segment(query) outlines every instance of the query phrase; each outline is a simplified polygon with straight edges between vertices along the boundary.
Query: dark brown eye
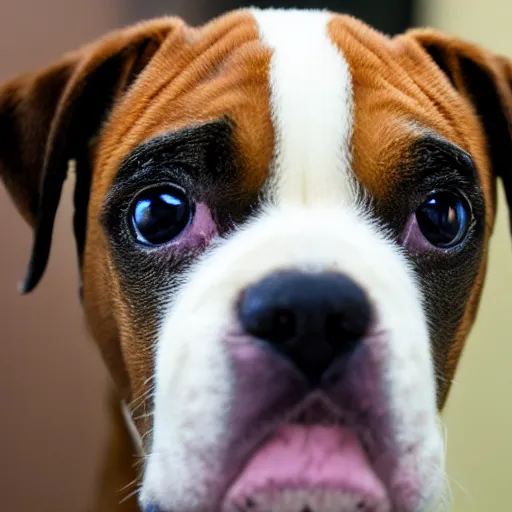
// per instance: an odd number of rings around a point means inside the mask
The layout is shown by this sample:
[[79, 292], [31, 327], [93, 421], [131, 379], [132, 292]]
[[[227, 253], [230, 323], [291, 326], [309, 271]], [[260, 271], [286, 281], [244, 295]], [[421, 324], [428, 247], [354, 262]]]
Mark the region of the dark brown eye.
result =
[[187, 228], [192, 217], [192, 207], [184, 192], [179, 188], [167, 185], [143, 190], [136, 198], [130, 214], [132, 226], [137, 239], [141, 244], [152, 246], [161, 245], [171, 241]]
[[449, 192], [440, 192], [431, 195], [427, 199], [416, 211], [416, 217], [419, 228], [424, 236], [432, 245], [442, 248], [449, 248], [458, 244], [463, 240], [467, 233], [470, 225], [471, 217], [471, 211], [468, 202], [462, 197], [457, 194]]

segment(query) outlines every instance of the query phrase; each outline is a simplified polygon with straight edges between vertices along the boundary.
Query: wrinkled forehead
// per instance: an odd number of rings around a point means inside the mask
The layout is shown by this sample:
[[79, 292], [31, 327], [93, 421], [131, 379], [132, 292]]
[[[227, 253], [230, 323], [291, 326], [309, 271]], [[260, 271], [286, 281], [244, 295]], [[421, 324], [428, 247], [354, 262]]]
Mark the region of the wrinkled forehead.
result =
[[[294, 173], [281, 180], [281, 199], [297, 197], [297, 190], [325, 184], [325, 190], [316, 190], [313, 195], [339, 200], [354, 194], [354, 179], [373, 195], [385, 195], [395, 178], [393, 171], [408, 149], [426, 131], [434, 132], [471, 152], [471, 143], [457, 127], [474, 123], [472, 118], [426, 56], [407, 39], [392, 40], [350, 17], [319, 11], [246, 10], [230, 14], [199, 28], [179, 27], [164, 45], [113, 114], [103, 140], [100, 185], [106, 191], [121, 161], [140, 144], [154, 137], [222, 119], [229, 121], [233, 152], [243, 173], [243, 186], [246, 191], [261, 189], [273, 169], [294, 169]], [[301, 201], [314, 199], [302, 195]]]

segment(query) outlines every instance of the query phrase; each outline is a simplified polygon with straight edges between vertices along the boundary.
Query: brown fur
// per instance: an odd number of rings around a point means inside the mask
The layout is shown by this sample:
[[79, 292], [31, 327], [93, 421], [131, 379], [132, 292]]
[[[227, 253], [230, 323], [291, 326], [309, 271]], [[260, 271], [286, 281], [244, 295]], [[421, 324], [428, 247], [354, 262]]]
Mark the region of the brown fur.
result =
[[[64, 177], [68, 159], [77, 157], [78, 180], [89, 167], [91, 173], [86, 235], [82, 264], [85, 311], [89, 326], [122, 397], [136, 406], [150, 388], [153, 363], [150, 350], [140, 350], [151, 343], [133, 324], [129, 305], [125, 301], [100, 221], [101, 207], [121, 160], [142, 141], [167, 131], [226, 116], [234, 121], [236, 144], [246, 172], [245, 187], [257, 191], [265, 180], [272, 153], [274, 135], [270, 117], [268, 81], [270, 53], [258, 40], [257, 26], [249, 13], [240, 10], [199, 28], [191, 28], [175, 18], [165, 18], [120, 31], [64, 57], [61, 61], [41, 71], [15, 79], [0, 89], [0, 173], [23, 217], [36, 228], [35, 254], [40, 256], [46, 249], [40, 233], [51, 236], [52, 212], [58, 202], [59, 186], [54, 197], [46, 198], [47, 188]], [[394, 160], [404, 155], [397, 147], [397, 139], [405, 150], [419, 124], [436, 131], [471, 154], [476, 164], [487, 203], [486, 238], [491, 235], [495, 213], [495, 174], [501, 174], [508, 188], [512, 178], [494, 167], [489, 154], [489, 134], [477, 115], [473, 89], [465, 82], [460, 56], [475, 63], [489, 77], [508, 123], [512, 119], [511, 64], [468, 44], [430, 31], [414, 31], [391, 40], [352, 18], [339, 16], [330, 22], [331, 37], [345, 55], [353, 75], [355, 128], [352, 141], [354, 168], [361, 182], [375, 197], [383, 197], [396, 178]], [[133, 449], [114, 399], [111, 438], [97, 512], [115, 509], [116, 491], [133, 481]], [[475, 315], [485, 274], [486, 254], [463, 318], [441, 372], [446, 383], [439, 403], [442, 408], [466, 337]], [[440, 70], [432, 58], [432, 47], [442, 56], [450, 77]], [[44, 263], [31, 269], [32, 287], [44, 270]], [[138, 425], [142, 433], [148, 432], [148, 420], [142, 413]], [[119, 510], [136, 510], [133, 500]], [[114, 106], [99, 93], [115, 97]], [[77, 209], [84, 203], [79, 193], [76, 198]], [[74, 225], [79, 240], [81, 227]], [[93, 101], [106, 103], [98, 109]], [[102, 90], [106, 82], [111, 90]]]

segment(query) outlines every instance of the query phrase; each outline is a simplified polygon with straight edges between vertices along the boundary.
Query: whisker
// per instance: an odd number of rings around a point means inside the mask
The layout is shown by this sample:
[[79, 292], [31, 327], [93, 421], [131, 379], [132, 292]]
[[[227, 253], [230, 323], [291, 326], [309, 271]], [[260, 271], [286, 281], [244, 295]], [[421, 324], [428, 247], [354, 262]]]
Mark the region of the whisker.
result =
[[[468, 490], [457, 480], [453, 477], [446, 473], [445, 475], [449, 482], [453, 484], [463, 492], [469, 503], [470, 506], [474, 511], [476, 507], [476, 504], [474, 500], [471, 496]], [[452, 492], [452, 496], [453, 498], [453, 494]]]
[[138, 494], [140, 490], [140, 486], [137, 486], [137, 488], [135, 490], [131, 492], [119, 502], [120, 505], [124, 503], [130, 499]]
[[148, 384], [153, 380], [154, 380], [156, 376], [154, 373], [152, 374], [144, 381], [143, 385], [147, 385]]
[[155, 388], [154, 386], [150, 386], [145, 390], [137, 397], [132, 400], [131, 404], [133, 404], [139, 400], [140, 400], [145, 397], [149, 394], [153, 392]]
[[148, 431], [144, 433], [141, 437], [141, 441], [144, 445], [145, 439], [148, 435], [152, 434], [153, 430], [154, 429], [148, 429]]
[[129, 409], [132, 415], [141, 407], [146, 405], [147, 400], [151, 397], [150, 396], [154, 391], [154, 385], [146, 390], [140, 395], [136, 398], [128, 405], [128, 409]]
[[448, 379], [439, 374], [436, 374], [436, 380], [446, 383], [450, 384], [454, 384], [458, 385], [458, 381], [455, 379]]
[[137, 485], [138, 482], [138, 478], [136, 478], [134, 479], [116, 492], [120, 493], [126, 490], [130, 487], [134, 486], [132, 485]]
[[[468, 500], [470, 504], [473, 509], [475, 508], [476, 504], [474, 500], [471, 496], [468, 490], [457, 480], [446, 472], [445, 473], [445, 477], [448, 483], [448, 489], [449, 494], [450, 504], [453, 504], [454, 500], [453, 490], [452, 485], [454, 485], [461, 490]], [[443, 431], [444, 449], [445, 459], [448, 451], [448, 427], [443, 419], [439, 418]]]
[[136, 421], [138, 420], [151, 418], [154, 416], [154, 412], [152, 410], [151, 412], [147, 412], [137, 416], [133, 417], [133, 420]]

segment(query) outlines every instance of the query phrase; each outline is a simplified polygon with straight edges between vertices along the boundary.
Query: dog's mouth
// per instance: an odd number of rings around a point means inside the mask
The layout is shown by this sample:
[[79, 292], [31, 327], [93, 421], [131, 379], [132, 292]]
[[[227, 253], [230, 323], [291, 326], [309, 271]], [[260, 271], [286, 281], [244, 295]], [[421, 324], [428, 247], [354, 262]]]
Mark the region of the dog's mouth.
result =
[[277, 425], [253, 453], [229, 489], [222, 508], [223, 512], [355, 512], [363, 511], [382, 512], [390, 510], [390, 503], [385, 487], [373, 469], [368, 453], [356, 428], [325, 400], [315, 398], [300, 406], [283, 422]]
[[231, 343], [234, 393], [222, 411], [223, 430], [202, 445], [197, 439], [178, 454], [179, 458], [189, 457], [192, 470], [186, 470], [176, 486], [166, 486], [168, 476], [176, 466], [172, 444], [162, 443], [150, 457], [141, 498], [143, 504], [155, 502], [167, 507], [162, 509], [204, 512], [386, 512], [424, 512], [437, 504], [443, 493], [442, 444], [436, 425], [422, 408], [417, 411], [399, 411], [405, 418], [398, 415], [390, 400], [382, 374], [378, 339], [374, 340], [372, 353], [364, 347], [349, 360], [341, 361], [328, 372], [320, 384], [313, 387], [283, 358], [270, 351], [260, 350], [256, 344], [245, 343], [238, 338]]

